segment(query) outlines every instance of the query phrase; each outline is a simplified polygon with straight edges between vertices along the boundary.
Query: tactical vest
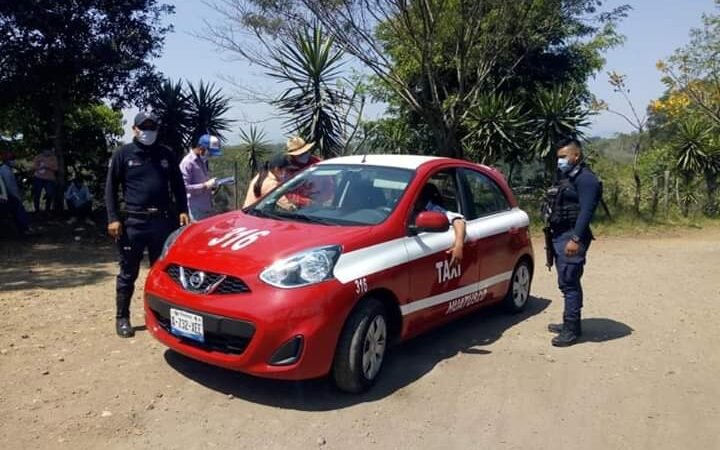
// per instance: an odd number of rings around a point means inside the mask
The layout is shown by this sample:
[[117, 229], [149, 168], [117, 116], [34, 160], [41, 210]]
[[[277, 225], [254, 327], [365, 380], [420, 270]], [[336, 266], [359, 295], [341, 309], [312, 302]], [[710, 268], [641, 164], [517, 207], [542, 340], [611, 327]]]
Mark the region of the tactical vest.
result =
[[577, 165], [565, 178], [560, 180], [546, 191], [541, 210], [542, 215], [545, 225], [556, 231], [573, 228], [580, 212], [580, 206], [578, 198], [578, 194], [574, 184], [574, 179], [585, 165]]

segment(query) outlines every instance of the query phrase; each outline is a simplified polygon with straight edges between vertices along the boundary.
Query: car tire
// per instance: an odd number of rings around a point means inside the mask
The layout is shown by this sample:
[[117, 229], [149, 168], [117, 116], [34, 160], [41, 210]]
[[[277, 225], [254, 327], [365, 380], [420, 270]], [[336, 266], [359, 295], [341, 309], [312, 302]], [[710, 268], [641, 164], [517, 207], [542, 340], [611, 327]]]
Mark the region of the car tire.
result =
[[375, 298], [366, 298], [353, 310], [344, 326], [339, 339], [335, 354], [332, 373], [335, 384], [340, 390], [351, 393], [361, 393], [370, 388], [378, 377], [381, 371], [388, 344], [388, 317], [383, 304]]
[[530, 263], [527, 259], [523, 259], [518, 262], [513, 271], [507, 293], [504, 299], [504, 306], [507, 311], [511, 313], [518, 313], [524, 310], [529, 300], [533, 271]]

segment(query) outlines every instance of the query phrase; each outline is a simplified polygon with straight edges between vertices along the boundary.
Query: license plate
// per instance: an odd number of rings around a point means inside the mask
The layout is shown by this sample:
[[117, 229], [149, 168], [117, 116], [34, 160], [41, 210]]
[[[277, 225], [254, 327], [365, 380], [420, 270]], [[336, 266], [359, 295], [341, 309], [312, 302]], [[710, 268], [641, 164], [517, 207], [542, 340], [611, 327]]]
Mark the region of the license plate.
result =
[[177, 309], [171, 308], [170, 310], [171, 326], [171, 331], [173, 334], [181, 336], [201, 342], [204, 342], [204, 337], [203, 320], [201, 316]]

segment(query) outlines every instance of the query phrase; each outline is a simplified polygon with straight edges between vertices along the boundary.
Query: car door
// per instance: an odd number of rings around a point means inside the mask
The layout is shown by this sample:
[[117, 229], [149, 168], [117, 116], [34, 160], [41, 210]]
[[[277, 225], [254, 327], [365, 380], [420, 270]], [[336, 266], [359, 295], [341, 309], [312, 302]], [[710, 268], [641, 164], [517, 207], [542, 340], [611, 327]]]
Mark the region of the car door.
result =
[[[403, 306], [402, 311], [411, 334], [419, 333], [446, 320], [457, 310], [458, 304], [471, 296], [472, 287], [478, 276], [477, 252], [476, 243], [469, 238], [465, 242], [462, 263], [456, 267], [450, 267], [450, 256], [447, 252], [454, 244], [454, 231], [452, 225], [447, 232], [422, 232], [415, 235], [409, 234], [405, 241], [409, 260], [408, 267], [410, 277], [409, 302]], [[437, 205], [449, 211], [465, 214], [461, 194], [459, 173], [456, 168], [438, 170], [424, 180], [423, 186], [427, 183], [433, 183], [440, 192], [442, 205]], [[408, 225], [412, 221], [414, 215], [411, 211], [408, 217]]]
[[480, 306], [502, 299], [506, 292], [515, 261], [515, 254], [512, 235], [521, 231], [513, 226], [510, 203], [497, 183], [479, 170], [464, 168], [459, 171], [461, 184], [466, 202], [466, 223], [468, 239], [475, 242], [478, 268], [477, 285], [483, 299], [475, 305]]

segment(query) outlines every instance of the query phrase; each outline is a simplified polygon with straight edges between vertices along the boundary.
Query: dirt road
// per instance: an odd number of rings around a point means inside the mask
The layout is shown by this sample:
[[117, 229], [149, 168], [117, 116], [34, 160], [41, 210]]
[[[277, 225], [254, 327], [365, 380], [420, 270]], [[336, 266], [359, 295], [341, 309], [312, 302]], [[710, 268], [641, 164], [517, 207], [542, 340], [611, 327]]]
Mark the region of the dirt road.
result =
[[[114, 336], [113, 286], [115, 270], [112, 251], [101, 242], [29, 243], [0, 243], [0, 449], [56, 448], [178, 448], [193, 449], [220, 448], [547, 449], [720, 449], [720, 228], [679, 232], [671, 236], [599, 239], [592, 246], [586, 271], [585, 342], [567, 349], [551, 348], [546, 323], [559, 319], [562, 309], [553, 274], [539, 268], [535, 276], [532, 304], [524, 315], [508, 316], [492, 311], [479, 314], [394, 348], [377, 387], [364, 396], [343, 396], [323, 381], [296, 383], [260, 380], [197, 363], [168, 351], [142, 330], [130, 341]], [[141, 305], [134, 301], [134, 324], [142, 325]], [[540, 242], [535, 243], [538, 258], [542, 256]]]

